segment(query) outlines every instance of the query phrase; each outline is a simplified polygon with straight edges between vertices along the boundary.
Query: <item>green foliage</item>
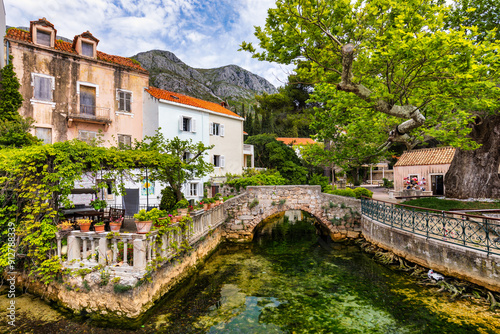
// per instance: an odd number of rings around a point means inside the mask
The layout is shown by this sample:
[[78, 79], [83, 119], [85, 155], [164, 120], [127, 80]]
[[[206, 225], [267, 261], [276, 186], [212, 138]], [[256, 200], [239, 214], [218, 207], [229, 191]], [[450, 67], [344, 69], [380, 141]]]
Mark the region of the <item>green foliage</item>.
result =
[[153, 208], [149, 211], [144, 210], [146, 209], [142, 209], [136, 214], [134, 214], [134, 218], [139, 221], [157, 221], [158, 219], [159, 218], [164, 216], [163, 212], [157, 208]]
[[[499, 45], [488, 30], [499, 25], [495, 17], [495, 0], [459, 0], [456, 13], [452, 16], [444, 1], [424, 0], [397, 1], [389, 0], [345, 1], [315, 1], [277, 0], [275, 8], [269, 9], [265, 27], [256, 27], [255, 35], [259, 41], [259, 51], [250, 43], [243, 42], [241, 48], [261, 60], [300, 65], [296, 70], [297, 76], [307, 82], [321, 82], [315, 88], [311, 100], [319, 103], [312, 128], [320, 140], [331, 141], [329, 160], [352, 167], [375, 161], [394, 142], [401, 141], [413, 146], [432, 138], [449, 145], [466, 149], [474, 149], [480, 146], [468, 136], [476, 115], [498, 114], [500, 97], [498, 62]], [[480, 25], [479, 29], [462, 26], [470, 23]], [[351, 62], [349, 51], [348, 44], [352, 45], [353, 57]], [[448, 18], [454, 19], [453, 25], [448, 23]], [[469, 10], [474, 5], [478, 10]]]
[[234, 178], [226, 182], [226, 185], [233, 187], [238, 191], [241, 189], [246, 189], [247, 186], [270, 185], [283, 185], [287, 184], [287, 180], [282, 177], [278, 171], [262, 171], [264, 172], [253, 171], [249, 170], [242, 177]]
[[[177, 137], [170, 140], [165, 138], [159, 128], [154, 136], [146, 136], [142, 142], [135, 143], [136, 148], [141, 150], [159, 152], [168, 157], [168, 163], [157, 164], [151, 172], [151, 179], [160, 181], [169, 185], [172, 189], [176, 197], [176, 201], [183, 200], [183, 195], [181, 189], [183, 184], [188, 180], [202, 177], [213, 171], [213, 165], [205, 160], [204, 157], [213, 146], [206, 146], [201, 142], [193, 144], [191, 140], [182, 140]], [[188, 159], [184, 159], [185, 152], [189, 152], [192, 156]]]
[[258, 199], [256, 198], [254, 198], [248, 205], [249, 208], [251, 209], [258, 205], [259, 203]]
[[189, 202], [185, 199], [181, 199], [183, 200], [178, 201], [175, 206], [176, 209], [187, 208], [189, 207]]
[[117, 283], [118, 284], [114, 284], [113, 289], [115, 293], [123, 293], [128, 291], [132, 289], [134, 287], [130, 286], [121, 284]]
[[348, 188], [345, 188], [347, 189], [333, 189], [328, 191], [327, 193], [328, 193], [341, 196], [350, 197], [354, 197], [355, 199], [356, 195], [355, 193], [352, 189]]
[[454, 209], [467, 209], [471, 210], [490, 209], [500, 209], [500, 201], [493, 202], [467, 201], [461, 201], [445, 199], [435, 198], [429, 197], [431, 198], [422, 198], [411, 200], [406, 201], [402, 204], [426, 208], [447, 211]]
[[317, 174], [313, 174], [310, 178], [308, 184], [311, 185], [320, 185], [321, 187], [321, 191], [324, 192], [330, 184], [329, 183], [329, 178], [325, 176]]
[[13, 57], [11, 55], [9, 64], [4, 66], [0, 71], [0, 119], [5, 121], [16, 121], [19, 116], [18, 111], [22, 104], [23, 98], [19, 91], [20, 84], [14, 71], [12, 61]]
[[356, 198], [359, 199], [363, 196], [365, 197], [369, 197], [371, 198], [373, 194], [373, 192], [367, 189], [362, 187], [358, 187], [353, 190]]
[[80, 179], [85, 172], [102, 173], [103, 178], [118, 180], [134, 168], [151, 167], [170, 162], [169, 157], [154, 151], [138, 150], [120, 150], [116, 148], [107, 148], [92, 146], [77, 140], [45, 145], [37, 145], [25, 147], [21, 149], [11, 148], [0, 150], [0, 242], [2, 253], [0, 253], [0, 268], [10, 265], [7, 250], [9, 226], [14, 225], [16, 236], [16, 254], [25, 254], [25, 257], [16, 259], [17, 269], [23, 269], [45, 282], [50, 282], [60, 270], [59, 258], [51, 258], [57, 248], [55, 236], [59, 219], [58, 208], [72, 206], [69, 197], [76, 181]]
[[388, 188], [392, 188], [390, 189], [394, 188], [394, 181], [390, 180], [386, 178], [383, 178], [383, 187]]
[[161, 201], [159, 207], [162, 210], [169, 211], [173, 210], [177, 202], [176, 196], [172, 188], [170, 187], [165, 187], [161, 192], [162, 198], [161, 196]]
[[302, 164], [302, 163], [295, 152], [292, 148], [279, 141], [277, 141], [273, 135], [263, 134], [250, 137], [244, 143], [254, 145], [255, 162], [256, 166], [265, 168], [278, 170], [281, 176], [287, 180], [287, 184], [306, 184], [307, 170]]

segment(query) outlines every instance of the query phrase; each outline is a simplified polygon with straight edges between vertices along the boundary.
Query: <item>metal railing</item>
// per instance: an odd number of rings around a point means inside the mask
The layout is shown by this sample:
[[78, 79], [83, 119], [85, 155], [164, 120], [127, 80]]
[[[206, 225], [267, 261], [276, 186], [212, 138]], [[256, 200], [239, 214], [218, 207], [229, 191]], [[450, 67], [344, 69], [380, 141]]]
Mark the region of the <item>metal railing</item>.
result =
[[361, 203], [362, 214], [380, 223], [402, 230], [432, 239], [492, 254], [500, 255], [500, 219], [476, 215], [470, 215], [456, 212], [442, 211], [391, 203], [367, 198], [362, 198]]
[[84, 120], [94, 121], [111, 122], [111, 112], [110, 108], [103, 107], [92, 105], [77, 104], [79, 105], [72, 105], [72, 107], [69, 111], [69, 117], [76, 118]]

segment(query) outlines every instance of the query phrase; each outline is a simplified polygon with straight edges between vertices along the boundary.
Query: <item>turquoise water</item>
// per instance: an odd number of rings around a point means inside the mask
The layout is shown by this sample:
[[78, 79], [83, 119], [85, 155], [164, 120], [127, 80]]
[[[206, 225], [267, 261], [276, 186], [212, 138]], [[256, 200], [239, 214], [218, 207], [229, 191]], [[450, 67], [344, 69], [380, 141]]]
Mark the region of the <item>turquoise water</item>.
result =
[[449, 305], [452, 309], [461, 310], [465, 307], [465, 313], [473, 312], [473, 306], [450, 303], [445, 296], [417, 286], [413, 280], [376, 263], [357, 247], [330, 243], [317, 234], [311, 218], [305, 217], [295, 222], [285, 217], [264, 223], [251, 245], [224, 244], [206, 263], [197, 275], [176, 292], [167, 296], [164, 305], [158, 307], [147, 326], [159, 333], [480, 333], [499, 333], [500, 326], [474, 323], [470, 314], [462, 317], [460, 312], [451, 316], [442, 305]]

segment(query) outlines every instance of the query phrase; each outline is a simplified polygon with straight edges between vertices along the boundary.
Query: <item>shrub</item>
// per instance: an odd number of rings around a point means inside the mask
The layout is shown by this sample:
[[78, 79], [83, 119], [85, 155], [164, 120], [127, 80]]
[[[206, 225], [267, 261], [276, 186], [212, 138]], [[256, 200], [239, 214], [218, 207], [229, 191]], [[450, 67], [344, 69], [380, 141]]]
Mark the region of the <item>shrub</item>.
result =
[[189, 206], [189, 202], [185, 199], [184, 199], [180, 200], [180, 201], [176, 203], [175, 208], [175, 209], [188, 208]]
[[356, 188], [353, 190], [356, 198], [359, 199], [363, 196], [372, 198], [373, 192], [365, 188], [361, 187], [358, 188]]
[[356, 197], [356, 195], [354, 191], [352, 189], [348, 188], [346, 189], [334, 189], [331, 193], [335, 195], [343, 196], [348, 197]]
[[326, 176], [321, 175], [317, 174], [314, 174], [309, 180], [309, 185], [320, 185], [323, 193], [329, 185], [331, 189], [331, 185], [329, 183], [329, 178]]
[[239, 192], [241, 188], [245, 189], [247, 186], [270, 185], [285, 185], [288, 181], [282, 177], [280, 173], [276, 171], [267, 171], [262, 173], [254, 173], [253, 175], [247, 176], [242, 177], [229, 180], [226, 184], [237, 189]]
[[175, 194], [172, 188], [170, 187], [165, 187], [161, 192], [162, 198], [161, 196], [161, 201], [159, 206], [161, 210], [171, 211], [175, 206], [177, 202]]
[[390, 180], [386, 179], [388, 178], [383, 178], [383, 187], [388, 188], [394, 188], [394, 181]]

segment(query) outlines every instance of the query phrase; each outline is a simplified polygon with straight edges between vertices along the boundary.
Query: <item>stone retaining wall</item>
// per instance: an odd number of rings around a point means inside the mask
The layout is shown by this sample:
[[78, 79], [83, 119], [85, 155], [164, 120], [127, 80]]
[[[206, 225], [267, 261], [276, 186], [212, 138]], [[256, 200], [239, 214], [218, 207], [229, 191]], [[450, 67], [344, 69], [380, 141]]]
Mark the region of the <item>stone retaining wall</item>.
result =
[[493, 255], [440, 241], [413, 234], [409, 232], [400, 230], [378, 222], [363, 215], [361, 226], [362, 233], [366, 240], [382, 248], [390, 251], [401, 257], [425, 267], [441, 273], [446, 276], [450, 276], [469, 281], [484, 287], [490, 290], [500, 292], [500, 256]]

